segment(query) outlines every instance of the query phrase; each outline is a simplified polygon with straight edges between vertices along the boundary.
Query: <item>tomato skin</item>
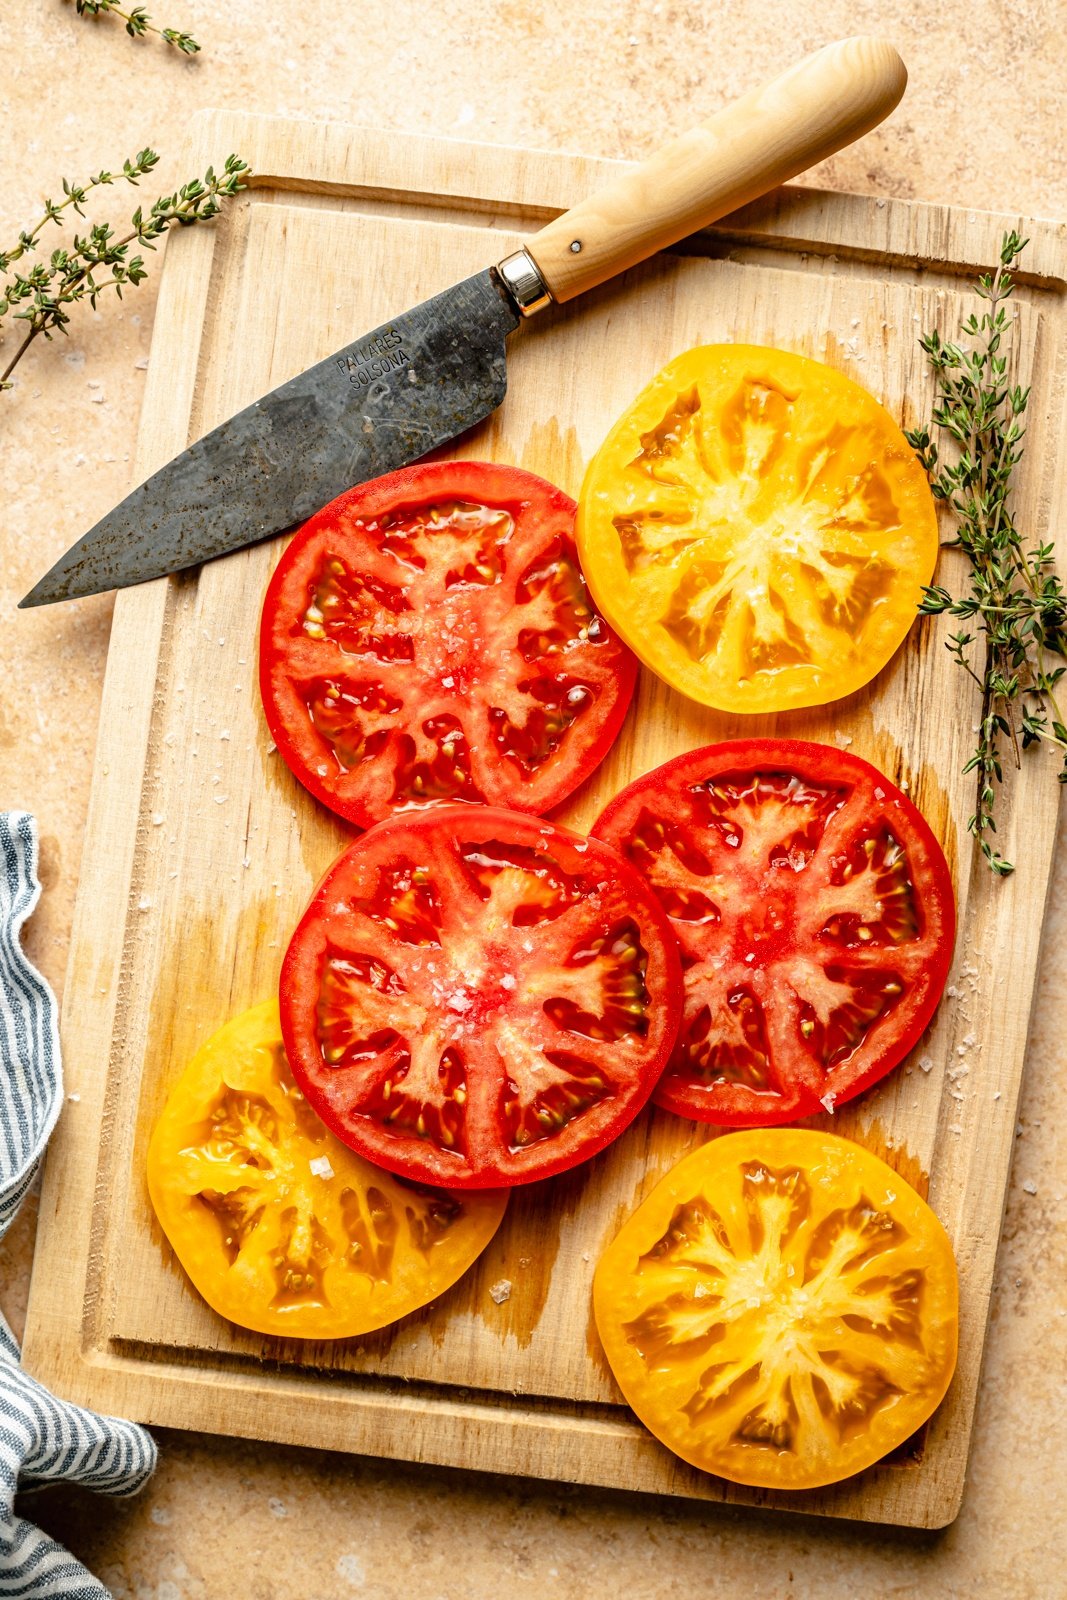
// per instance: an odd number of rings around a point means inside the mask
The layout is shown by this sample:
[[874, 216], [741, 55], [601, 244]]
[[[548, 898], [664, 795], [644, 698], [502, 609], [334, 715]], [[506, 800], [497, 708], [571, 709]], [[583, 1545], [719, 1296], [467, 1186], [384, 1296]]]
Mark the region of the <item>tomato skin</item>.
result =
[[149, 1192], [158, 1220], [189, 1279], [214, 1312], [241, 1326], [271, 1336], [323, 1340], [356, 1336], [392, 1323], [443, 1293], [469, 1268], [496, 1232], [508, 1201], [503, 1191], [463, 1197], [405, 1186], [350, 1151], [317, 1120], [293, 1081], [282, 1047], [277, 1000], [272, 998], [233, 1018], [201, 1046], [173, 1087], [152, 1133], [147, 1162]]
[[[562, 801], [591, 774], [618, 735], [636, 684], [637, 660], [596, 612], [579, 569], [573, 534], [575, 502], [552, 484], [520, 469], [487, 461], [437, 461], [417, 464], [353, 488], [317, 512], [292, 538], [270, 580], [264, 601], [260, 638], [260, 690], [270, 733], [290, 770], [320, 802], [362, 830], [397, 811], [434, 803], [492, 803], [541, 815]], [[388, 544], [396, 519], [453, 501], [512, 523], [503, 544], [489, 543], [501, 569], [487, 586], [437, 571], [433, 557], [400, 555]], [[386, 634], [371, 645], [369, 620], [340, 643], [308, 638], [302, 619], [332, 556], [350, 569], [337, 582], [353, 584]], [[519, 602], [522, 579], [554, 548], [559, 558], [544, 593], [573, 586], [575, 612], [564, 619], [563, 642], [523, 643], [543, 622], [543, 596]], [[511, 749], [538, 728], [545, 746], [521, 758]], [[307, 702], [307, 683], [329, 681], [334, 700]], [[458, 619], [455, 653], [443, 640], [450, 607]], [[325, 705], [338, 706], [336, 728], [326, 726]], [[581, 616], [590, 618], [593, 634], [574, 634]], [[476, 529], [470, 534], [471, 562], [478, 553]]]
[[[655, 1103], [680, 1115], [724, 1127], [768, 1126], [794, 1121], [846, 1102], [875, 1084], [906, 1056], [929, 1024], [949, 975], [955, 936], [955, 903], [947, 861], [931, 829], [909, 798], [868, 762], [833, 747], [795, 740], [753, 739], [728, 742], [685, 753], [635, 781], [608, 804], [591, 830], [633, 858], [647, 814], [677, 822], [687, 848], [703, 851], [716, 836], [698, 820], [694, 797], [710, 782], [728, 786], [736, 775], [790, 775], [825, 795], [823, 826], [807, 863], [797, 869], [788, 853], [809, 848], [790, 839], [791, 820], [764, 838], [753, 819], [752, 834], [765, 848], [759, 861], [744, 863], [744, 847], [710, 853], [703, 874], [682, 872], [666, 847], [645, 865], [663, 877], [658, 892], [669, 899], [683, 885], [721, 903], [721, 919], [702, 929], [676, 914], [671, 919], [682, 948], [687, 1003], [677, 1047], [654, 1094]], [[899, 832], [914, 883], [889, 882], [923, 924], [911, 938], [882, 940], [886, 965], [908, 964], [904, 996], [870, 1020], [855, 1049], [829, 1064], [817, 1060], [797, 1030], [796, 1004], [788, 1000], [795, 958], [825, 970], [856, 977], [861, 954], [832, 944], [835, 902], [852, 892], [834, 881], [844, 847], [881, 829]], [[723, 990], [732, 982], [753, 1013], [764, 1015], [767, 1061], [761, 1063], [765, 1082], [752, 1082], [743, 1071], [709, 1080], [690, 1065], [701, 1053], [687, 1044], [697, 1030], [701, 1002], [714, 1005], [706, 960], [723, 969]], [[861, 937], [882, 902], [871, 893]], [[763, 920], [785, 896], [777, 927]], [[857, 874], [846, 868], [848, 883], [859, 883], [867, 864], [861, 861]], [[767, 842], [780, 844], [775, 865], [767, 855]], [[807, 927], [808, 943], [794, 941], [794, 930]], [[846, 795], [840, 819], [832, 796]], [[763, 982], [763, 991], [753, 995], [751, 982]]]
[[855, 692], [885, 666], [907, 635], [938, 558], [938, 516], [925, 472], [889, 412], [845, 373], [794, 352], [741, 344], [700, 346], [675, 357], [644, 389], [616, 422], [587, 468], [579, 498], [576, 538], [584, 570], [599, 607], [643, 662], [672, 687], [699, 703], [732, 713], [758, 714], [823, 704]]
[[795, 1491], [819, 1488], [867, 1469], [902, 1444], [933, 1414], [949, 1387], [957, 1359], [959, 1295], [952, 1245], [934, 1212], [896, 1171], [858, 1144], [818, 1130], [778, 1128], [729, 1133], [709, 1141], [679, 1161], [626, 1220], [597, 1263], [592, 1294], [601, 1343], [628, 1405], [661, 1443], [697, 1469], [749, 1486]]
[[681, 972], [671, 926], [638, 874], [608, 846], [545, 821], [500, 808], [443, 806], [386, 820], [357, 839], [322, 879], [283, 959], [280, 986], [282, 1028], [295, 1078], [321, 1118], [342, 1141], [382, 1167], [418, 1181], [460, 1190], [504, 1187], [550, 1177], [592, 1157], [624, 1130], [648, 1100], [675, 1039], [681, 1007]]

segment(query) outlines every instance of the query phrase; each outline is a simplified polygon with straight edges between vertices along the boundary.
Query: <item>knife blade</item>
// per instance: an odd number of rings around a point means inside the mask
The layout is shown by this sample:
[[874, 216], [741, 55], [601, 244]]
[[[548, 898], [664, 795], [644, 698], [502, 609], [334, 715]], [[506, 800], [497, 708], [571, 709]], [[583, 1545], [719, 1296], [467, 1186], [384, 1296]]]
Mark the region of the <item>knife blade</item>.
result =
[[420, 458], [480, 422], [502, 403], [506, 389], [506, 340], [524, 318], [580, 294], [762, 194], [868, 131], [899, 102], [907, 74], [897, 52], [883, 40], [860, 37], [827, 46], [670, 144], [543, 228], [523, 249], [373, 330], [229, 418], [157, 471], [76, 542], [20, 602], [21, 607], [37, 606], [135, 584], [199, 564], [296, 525], [345, 489]]
[[417, 459], [490, 414], [503, 400], [506, 387], [505, 337], [519, 324], [519, 313], [500, 282], [486, 270], [415, 307], [310, 368], [218, 426], [150, 477], [76, 542], [19, 604], [30, 607], [122, 587], [190, 567], [299, 523], [347, 488]]

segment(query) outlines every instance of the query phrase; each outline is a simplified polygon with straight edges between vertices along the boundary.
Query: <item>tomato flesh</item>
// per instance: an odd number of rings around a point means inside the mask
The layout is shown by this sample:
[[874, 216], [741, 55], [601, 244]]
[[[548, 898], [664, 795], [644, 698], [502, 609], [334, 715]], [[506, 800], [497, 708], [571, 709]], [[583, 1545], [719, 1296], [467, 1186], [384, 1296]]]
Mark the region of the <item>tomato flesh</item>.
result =
[[640, 876], [605, 844], [500, 808], [450, 806], [384, 821], [358, 840], [326, 874], [290, 944], [281, 972], [282, 1021], [293, 1070], [312, 1104], [341, 1139], [379, 1165], [431, 1182], [474, 1188], [529, 1181], [572, 1166], [601, 1149], [632, 1120], [651, 1092], [678, 1030], [681, 984], [676, 946], [667, 920]]
[[593, 831], [620, 850], [655, 890], [680, 942], [686, 1002], [678, 1040], [655, 1096], [658, 1104], [699, 1120], [742, 1127], [794, 1120], [840, 1104], [873, 1084], [901, 1060], [928, 1024], [946, 981], [952, 954], [955, 914], [950, 878], [941, 848], [915, 806], [876, 769], [841, 750], [796, 741], [750, 740], [717, 745], [686, 754], [639, 779], [609, 804]]
[[442, 1294], [471, 1265], [496, 1231], [507, 1204], [505, 1191], [465, 1196], [406, 1184], [355, 1155], [325, 1127], [293, 1080], [282, 1042], [277, 1001], [271, 999], [234, 1018], [202, 1046], [173, 1088], [150, 1141], [147, 1181], [156, 1215], [186, 1273], [212, 1309], [234, 1322], [263, 1334], [314, 1339], [348, 1338], [391, 1323]]
[[619, 419], [590, 464], [581, 490], [577, 527], [582, 564], [605, 615], [646, 664], [679, 691], [704, 704], [735, 712], [756, 713], [820, 704], [856, 691], [884, 666], [913, 624], [923, 585], [931, 581], [938, 550], [937, 512], [925, 473], [890, 414], [858, 384], [835, 369], [791, 352], [738, 344], [701, 347], [684, 352], [659, 373]]
[[594, 1284], [594, 1314], [608, 1360], [628, 1402], [657, 1439], [698, 1468], [747, 1485], [800, 1490], [838, 1481], [875, 1463], [909, 1438], [929, 1417], [946, 1393], [957, 1355], [958, 1285], [951, 1245], [935, 1214], [902, 1178], [872, 1153], [842, 1138], [812, 1130], [772, 1129], [715, 1138], [679, 1162], [625, 1223], [598, 1263]]
[[441, 462], [417, 466], [355, 488], [320, 511], [291, 541], [267, 589], [261, 632], [261, 687], [266, 716], [279, 749], [299, 780], [330, 808], [363, 828], [391, 813], [439, 802], [490, 802], [539, 813], [563, 800], [599, 762], [621, 725], [633, 688], [637, 664], [596, 611], [578, 564], [573, 532], [574, 502], [545, 481], [517, 469], [476, 462]]

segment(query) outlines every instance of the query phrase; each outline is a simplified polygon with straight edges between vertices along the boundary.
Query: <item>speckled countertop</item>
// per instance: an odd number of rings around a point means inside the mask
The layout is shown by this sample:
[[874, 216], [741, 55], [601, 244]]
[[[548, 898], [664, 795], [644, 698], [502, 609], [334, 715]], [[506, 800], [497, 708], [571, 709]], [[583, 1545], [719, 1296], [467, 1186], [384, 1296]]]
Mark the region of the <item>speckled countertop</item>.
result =
[[[1066, 218], [1064, 0], [945, 0], [935, 8], [894, 0], [675, 3], [671, 0], [359, 0], [227, 0], [152, 0], [155, 21], [192, 30], [205, 46], [196, 60], [126, 38], [119, 23], [79, 21], [70, 0], [9, 0], [4, 9], [0, 103], [6, 150], [0, 206], [0, 240], [37, 216], [42, 195], [150, 144], [163, 152], [158, 188], [184, 180], [172, 157], [190, 115], [209, 104], [614, 156], [635, 156], [821, 43], [858, 31], [881, 31], [898, 46], [912, 73], [906, 100], [885, 126], [819, 169], [820, 181], [847, 189]], [[910, 1597], [1052, 1600], [1067, 1590], [1057, 1538], [1065, 1460], [1050, 1384], [1065, 1365], [1063, 1182], [1057, 1135], [1067, 1113], [1061, 1058], [1066, 1029], [1067, 830], [1063, 827], [964, 1508], [954, 1527], [936, 1535], [753, 1514], [176, 1433], [161, 1433], [161, 1468], [144, 1496], [122, 1505], [55, 1488], [24, 1497], [24, 1509], [83, 1558], [122, 1600], [345, 1600], [489, 1600], [506, 1591], [572, 1600], [613, 1591], [638, 1600], [695, 1595], [756, 1600]], [[18, 615], [14, 602], [69, 543], [126, 492], [152, 321], [156, 274], [136, 294], [76, 317], [70, 339], [35, 346], [0, 405], [3, 493], [0, 510], [0, 805], [30, 808], [40, 820], [45, 898], [27, 936], [31, 955], [60, 990], [78, 872], [110, 612], [108, 598]], [[21, 1326], [33, 1246], [33, 1201], [0, 1247], [0, 1305]]]

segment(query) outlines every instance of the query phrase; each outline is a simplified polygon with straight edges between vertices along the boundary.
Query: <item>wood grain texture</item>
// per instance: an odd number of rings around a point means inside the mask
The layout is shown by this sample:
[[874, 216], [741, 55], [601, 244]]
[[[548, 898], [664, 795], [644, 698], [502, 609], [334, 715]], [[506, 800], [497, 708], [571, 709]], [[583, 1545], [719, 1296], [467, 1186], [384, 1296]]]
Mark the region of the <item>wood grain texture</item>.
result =
[[[976, 861], [965, 826], [973, 795], [961, 773], [979, 708], [942, 647], [945, 628], [924, 623], [870, 689], [828, 709], [740, 722], [684, 701], [646, 673], [620, 739], [597, 775], [559, 814], [581, 828], [623, 783], [681, 750], [744, 731], [842, 741], [908, 787], [946, 847], [959, 895], [960, 935], [949, 995], [912, 1060], [831, 1125], [882, 1153], [929, 1196], [954, 1241], [962, 1282], [961, 1360], [954, 1385], [928, 1430], [918, 1463], [883, 1465], [831, 1490], [778, 1496], [725, 1484], [678, 1463], [633, 1421], [601, 1360], [588, 1311], [592, 1265], [622, 1216], [705, 1131], [662, 1113], [648, 1114], [589, 1167], [518, 1195], [486, 1256], [452, 1292], [391, 1331], [342, 1344], [309, 1346], [247, 1334], [212, 1315], [187, 1284], [153, 1222], [142, 1172], [149, 1128], [193, 1049], [229, 1016], [271, 992], [287, 936], [317, 877], [349, 837], [294, 781], [271, 748], [254, 685], [259, 604], [282, 541], [271, 541], [194, 572], [122, 593], [117, 603], [62, 1029], [71, 1103], [49, 1151], [24, 1361], [44, 1382], [87, 1404], [154, 1422], [457, 1465], [922, 1526], [951, 1521], [960, 1500], [1023, 1062], [1057, 807], [1052, 761], [1036, 753], [1018, 774], [1001, 844], [1019, 871], [1000, 885]], [[198, 120], [189, 161], [240, 148], [260, 176], [222, 227], [179, 234], [168, 247], [137, 461], [143, 476], [215, 422], [390, 313], [491, 262], [620, 169], [613, 164], [213, 113]], [[618, 412], [664, 362], [693, 343], [730, 339], [782, 345], [843, 367], [909, 425], [927, 412], [931, 392], [915, 335], [930, 324], [953, 328], [974, 303], [966, 279], [993, 262], [1006, 218], [788, 189], [525, 329], [512, 343], [509, 397], [495, 418], [462, 441], [457, 454], [513, 460], [576, 493], [584, 464]], [[1067, 327], [1059, 268], [1063, 228], [1027, 222], [1032, 241], [1019, 306], [1034, 398], [1020, 521], [1036, 535], [1062, 520], [1065, 503]], [[509, 1277], [512, 1297], [497, 1307], [487, 1287]]]
[[866, 133], [892, 111], [904, 92], [908, 75], [898, 53], [883, 39], [859, 36], [825, 46], [767, 84], [753, 90], [699, 126], [688, 131], [541, 230], [527, 246], [556, 302], [565, 302], [702, 228], [809, 168]]

